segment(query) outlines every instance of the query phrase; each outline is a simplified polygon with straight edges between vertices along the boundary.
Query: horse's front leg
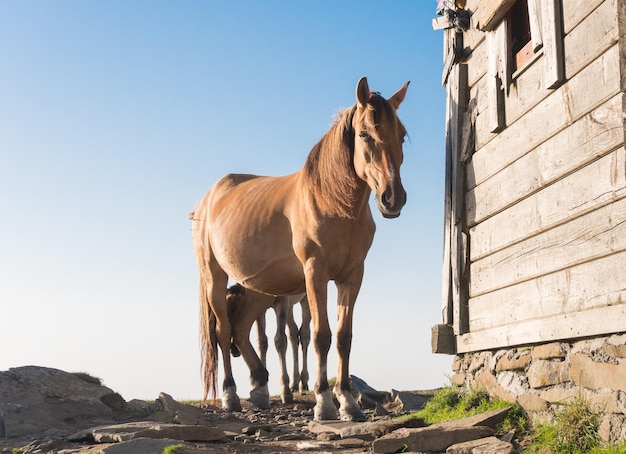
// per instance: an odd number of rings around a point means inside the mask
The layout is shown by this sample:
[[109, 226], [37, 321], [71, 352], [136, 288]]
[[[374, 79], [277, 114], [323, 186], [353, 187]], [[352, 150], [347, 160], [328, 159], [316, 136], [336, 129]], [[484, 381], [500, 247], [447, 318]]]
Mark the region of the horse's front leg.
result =
[[314, 418], [318, 420], [324, 420], [337, 419], [337, 411], [328, 385], [327, 366], [327, 359], [331, 343], [331, 331], [328, 319], [327, 306], [327, 290], [328, 280], [321, 270], [316, 269], [315, 259], [309, 259], [305, 264], [306, 287], [313, 324], [313, 343], [317, 358], [318, 373], [314, 389], [316, 400], [316, 404], [314, 408]]
[[365, 421], [366, 417], [352, 394], [349, 371], [349, 361], [352, 339], [352, 324], [354, 307], [361, 283], [363, 272], [363, 266], [352, 275], [351, 279], [343, 282], [337, 282], [338, 296], [338, 304], [337, 311], [338, 315], [337, 334], [338, 368], [337, 380], [335, 385], [334, 392], [340, 404], [340, 417], [342, 420], [359, 421]]

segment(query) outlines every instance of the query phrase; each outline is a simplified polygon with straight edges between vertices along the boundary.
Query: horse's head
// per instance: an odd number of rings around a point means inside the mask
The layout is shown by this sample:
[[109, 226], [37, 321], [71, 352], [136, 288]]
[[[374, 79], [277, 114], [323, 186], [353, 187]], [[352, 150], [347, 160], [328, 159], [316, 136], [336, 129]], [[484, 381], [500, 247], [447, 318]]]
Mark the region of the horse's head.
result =
[[404, 98], [409, 84], [408, 82], [386, 101], [379, 93], [370, 92], [367, 80], [364, 76], [359, 81], [356, 88], [356, 96], [357, 102], [352, 125], [355, 133], [354, 160], [355, 171], [360, 178], [366, 182], [375, 195], [377, 206], [383, 217], [388, 218], [398, 217], [406, 201], [406, 193], [402, 185], [400, 174], [400, 169], [403, 159], [403, 145], [406, 130], [396, 115], [396, 111]]

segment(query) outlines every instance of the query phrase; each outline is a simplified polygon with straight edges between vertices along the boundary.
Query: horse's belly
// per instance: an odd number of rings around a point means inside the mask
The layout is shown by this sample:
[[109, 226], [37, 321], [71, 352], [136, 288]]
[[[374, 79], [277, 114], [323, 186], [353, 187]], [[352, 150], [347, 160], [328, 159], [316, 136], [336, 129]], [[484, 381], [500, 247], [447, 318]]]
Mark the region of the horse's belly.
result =
[[211, 242], [213, 251], [220, 265], [228, 275], [232, 279], [248, 288], [265, 293], [278, 295], [304, 291], [304, 277], [302, 265], [295, 255], [291, 242], [291, 231], [279, 222], [272, 223], [272, 228], [259, 228], [256, 224], [251, 226], [229, 222], [229, 225], [236, 225], [236, 228], [224, 229], [212, 234]]
[[304, 277], [302, 265], [293, 254], [276, 253], [269, 255], [264, 251], [258, 251], [247, 249], [235, 248], [228, 251], [221, 251], [222, 260], [218, 259], [229, 277], [248, 288], [264, 293], [278, 295], [304, 291]]

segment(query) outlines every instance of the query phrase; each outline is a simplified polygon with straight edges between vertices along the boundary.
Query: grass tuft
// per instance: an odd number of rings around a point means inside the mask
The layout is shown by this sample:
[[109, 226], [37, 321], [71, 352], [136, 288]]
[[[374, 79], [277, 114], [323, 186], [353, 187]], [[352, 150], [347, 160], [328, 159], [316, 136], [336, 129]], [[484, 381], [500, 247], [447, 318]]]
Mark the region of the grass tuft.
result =
[[598, 431], [601, 420], [601, 414], [593, 410], [586, 399], [582, 395], [571, 402], [563, 404], [562, 410], [557, 413], [553, 423], [536, 424], [534, 439], [525, 452], [531, 453], [578, 454], [588, 453], [600, 447], [600, 439]]
[[93, 376], [90, 374], [86, 372], [73, 372], [72, 374], [81, 379], [89, 383], [94, 384], [101, 386], [102, 386], [102, 381], [100, 378]]
[[505, 408], [512, 405], [510, 403], [499, 399], [491, 398], [484, 390], [476, 389], [468, 391], [461, 389], [448, 386], [437, 391], [427, 403], [423, 410], [416, 413], [415, 417], [423, 418], [428, 424], [433, 424], [451, 420], [456, 420], [482, 413], [491, 410]]

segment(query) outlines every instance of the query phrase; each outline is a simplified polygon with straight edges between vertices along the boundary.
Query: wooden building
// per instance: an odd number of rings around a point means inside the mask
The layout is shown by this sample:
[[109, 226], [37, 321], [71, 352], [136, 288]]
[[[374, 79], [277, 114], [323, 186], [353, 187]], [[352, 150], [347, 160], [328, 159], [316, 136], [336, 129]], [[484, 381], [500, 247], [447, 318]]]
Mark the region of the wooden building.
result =
[[441, 323], [433, 328], [433, 352], [459, 354], [626, 333], [626, 158], [624, 144], [624, 92], [626, 85], [626, 0], [442, 0], [433, 27], [444, 31], [443, 83], [447, 92], [445, 232]]

